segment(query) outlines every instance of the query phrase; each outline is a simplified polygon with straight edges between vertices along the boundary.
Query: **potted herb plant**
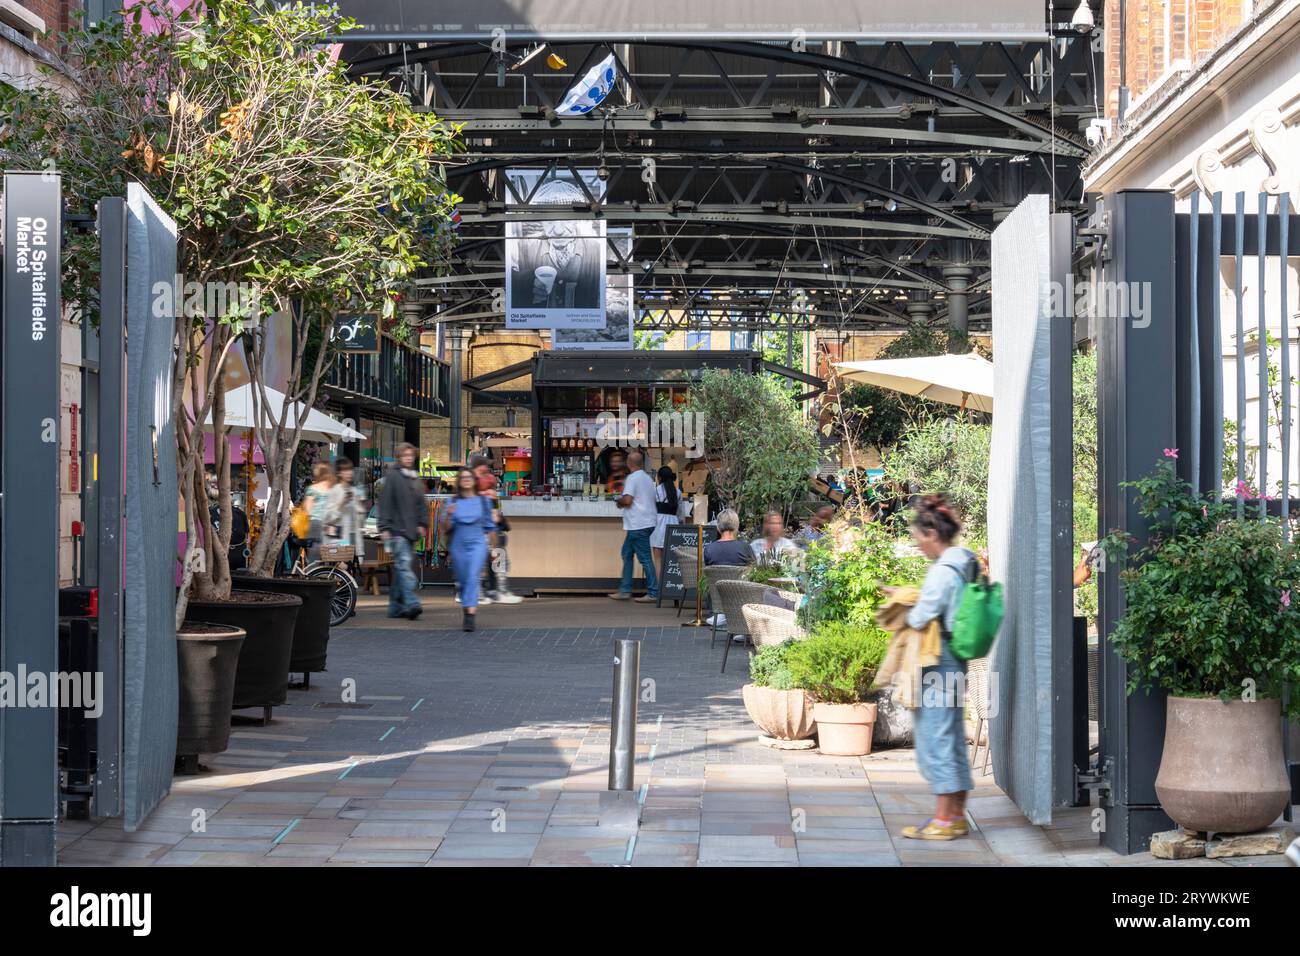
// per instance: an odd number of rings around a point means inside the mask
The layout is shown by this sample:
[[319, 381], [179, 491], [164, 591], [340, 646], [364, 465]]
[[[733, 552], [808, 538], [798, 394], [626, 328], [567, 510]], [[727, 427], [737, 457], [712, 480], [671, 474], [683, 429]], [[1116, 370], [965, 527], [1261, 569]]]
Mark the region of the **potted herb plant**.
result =
[[870, 753], [877, 705], [866, 701], [869, 689], [884, 658], [889, 636], [875, 625], [862, 625], [845, 622], [822, 622], [806, 640], [793, 643], [785, 658], [794, 686], [808, 691], [814, 700], [812, 715], [816, 723], [820, 752], [829, 755], [861, 756]]
[[[1286, 807], [1290, 793], [1282, 749], [1281, 704], [1283, 685], [1300, 683], [1300, 607], [1293, 606], [1292, 591], [1300, 599], [1300, 555], [1278, 521], [1247, 506], [1239, 516], [1235, 502], [1219, 502], [1212, 496], [1200, 496], [1174, 472], [1177, 449], [1170, 449], [1152, 474], [1128, 485], [1136, 491], [1140, 513], [1149, 527], [1149, 540], [1138, 549], [1123, 531], [1112, 532], [1103, 542], [1110, 561], [1127, 555], [1121, 577], [1128, 610], [1110, 637], [1116, 652], [1132, 666], [1128, 692], [1158, 688], [1168, 691], [1165, 741], [1155, 788], [1166, 814], [1191, 831], [1243, 833], [1269, 826]], [[1300, 713], [1300, 702], [1292, 697], [1291, 716]]]
[[742, 696], [747, 712], [764, 736], [774, 742], [808, 740], [815, 731], [811, 697], [807, 692], [796, 687], [787, 661], [795, 640], [760, 647], [750, 660], [750, 672], [751, 682], [742, 688]]

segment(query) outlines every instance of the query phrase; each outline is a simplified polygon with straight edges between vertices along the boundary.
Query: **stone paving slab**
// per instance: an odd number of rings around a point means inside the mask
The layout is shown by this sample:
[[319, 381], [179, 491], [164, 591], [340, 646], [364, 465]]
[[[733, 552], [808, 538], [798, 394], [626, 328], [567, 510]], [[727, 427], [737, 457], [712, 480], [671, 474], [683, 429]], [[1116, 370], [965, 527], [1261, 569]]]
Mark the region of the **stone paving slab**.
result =
[[[293, 691], [267, 727], [239, 724], [227, 753], [203, 757], [204, 774], [174, 780], [172, 791], [140, 830], [126, 834], [120, 820], [68, 821], [57, 832], [62, 863], [98, 866], [737, 866], [1172, 865], [1143, 854], [1125, 858], [1099, 848], [1088, 808], [1064, 811], [1050, 827], [1032, 827], [988, 776], [979, 776], [968, 807], [977, 832], [947, 844], [903, 840], [898, 831], [929, 816], [934, 804], [910, 750], [880, 751], [862, 759], [762, 748], [739, 696], [746, 677], [743, 659], [720, 675], [721, 646], [677, 623], [669, 610], [597, 599], [545, 598], [483, 610], [482, 630], [468, 635], [456, 629], [457, 609], [444, 597], [425, 600], [429, 609], [419, 622], [387, 621], [382, 600], [366, 599], [356, 620], [332, 633], [327, 672], [314, 676], [311, 688]], [[635, 778], [642, 819], [636, 831], [601, 823], [600, 796], [607, 789], [612, 639], [641, 639], [641, 678], [654, 680], [649, 698], [639, 701]], [[365, 711], [337, 708], [345, 679], [354, 682]], [[1200, 865], [1253, 865], [1251, 860], [1199, 860]], [[590, 622], [614, 620], [627, 626], [592, 627]]]

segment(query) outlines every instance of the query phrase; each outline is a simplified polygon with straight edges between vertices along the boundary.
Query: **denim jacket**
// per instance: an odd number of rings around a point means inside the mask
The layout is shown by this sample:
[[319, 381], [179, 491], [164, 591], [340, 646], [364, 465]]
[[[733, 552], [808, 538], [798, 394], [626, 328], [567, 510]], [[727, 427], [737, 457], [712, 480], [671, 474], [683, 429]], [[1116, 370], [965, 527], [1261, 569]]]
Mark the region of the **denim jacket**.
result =
[[941, 628], [945, 637], [951, 632], [965, 585], [976, 578], [978, 571], [978, 558], [969, 550], [955, 545], [949, 547], [931, 565], [924, 579], [918, 600], [907, 616], [906, 623], [911, 627], [919, 630], [934, 618], [941, 618]]

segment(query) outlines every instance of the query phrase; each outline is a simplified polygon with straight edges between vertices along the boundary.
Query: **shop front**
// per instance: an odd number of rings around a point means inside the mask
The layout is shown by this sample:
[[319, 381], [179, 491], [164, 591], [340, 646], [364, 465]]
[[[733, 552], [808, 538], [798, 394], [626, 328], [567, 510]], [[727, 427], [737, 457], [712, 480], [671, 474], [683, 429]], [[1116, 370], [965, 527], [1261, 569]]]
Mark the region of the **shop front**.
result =
[[809, 385], [808, 398], [822, 390], [822, 380], [763, 360], [759, 354], [745, 351], [624, 351], [599, 353], [546, 350], [526, 361], [465, 382], [464, 387], [479, 394], [494, 384], [532, 374], [532, 427], [529, 433], [504, 442], [511, 447], [488, 448], [503, 491], [502, 509], [510, 524], [509, 549], [512, 588], [524, 595], [541, 591], [608, 591], [617, 589], [621, 572], [622, 513], [615, 503], [627, 472], [627, 455], [633, 448], [642, 451], [652, 474], [665, 464], [673, 470], [689, 500], [700, 501], [688, 520], [707, 521], [707, 503], [691, 494], [703, 490], [698, 464], [703, 452], [702, 424], [682, 412], [694, 381], [708, 368], [750, 373], [773, 372]]

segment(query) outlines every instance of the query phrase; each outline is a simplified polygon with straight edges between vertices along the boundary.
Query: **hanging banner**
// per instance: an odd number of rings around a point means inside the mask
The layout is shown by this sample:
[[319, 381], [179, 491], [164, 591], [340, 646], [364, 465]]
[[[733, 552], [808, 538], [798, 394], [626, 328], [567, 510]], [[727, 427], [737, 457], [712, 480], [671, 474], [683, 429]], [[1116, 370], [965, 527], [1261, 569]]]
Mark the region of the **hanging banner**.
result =
[[588, 329], [555, 329], [552, 340], [557, 349], [589, 350], [629, 350], [633, 348], [633, 324], [635, 312], [633, 274], [621, 272], [620, 263], [630, 261], [632, 250], [631, 229], [610, 230], [610, 238], [607, 243], [606, 303], [606, 322], [602, 328]]
[[[542, 219], [507, 221], [505, 235], [506, 286], [505, 291], [505, 328], [510, 329], [603, 329], [605, 325], [605, 296], [606, 222], [602, 219]], [[509, 202], [537, 206], [582, 207], [604, 199], [605, 184], [593, 170], [543, 169], [518, 169], [506, 171], [510, 192]]]

